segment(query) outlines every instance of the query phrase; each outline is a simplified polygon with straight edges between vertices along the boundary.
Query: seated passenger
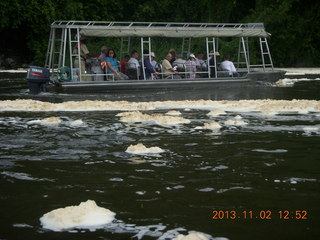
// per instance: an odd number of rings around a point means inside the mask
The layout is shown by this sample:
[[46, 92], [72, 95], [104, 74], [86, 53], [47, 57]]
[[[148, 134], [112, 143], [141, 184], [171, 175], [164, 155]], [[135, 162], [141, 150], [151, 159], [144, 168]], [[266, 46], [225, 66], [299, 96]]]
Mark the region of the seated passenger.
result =
[[106, 62], [107, 68], [107, 73], [109, 74], [113, 74], [115, 80], [127, 80], [128, 78], [128, 76], [120, 72], [119, 73], [117, 59], [116, 60], [116, 55], [113, 49], [109, 49], [107, 53], [107, 55], [105, 59], [103, 60]]
[[126, 66], [128, 61], [130, 57], [129, 55], [125, 55], [123, 60], [121, 61], [120, 62], [121, 72], [125, 74], [127, 74], [127, 71]]
[[169, 52], [172, 56], [171, 60], [170, 61], [171, 66], [176, 59], [176, 50], [172, 48], [169, 50]]
[[160, 64], [156, 61], [156, 57], [154, 52], [151, 52], [151, 64], [153, 67], [155, 71], [160, 72], [161, 72], [161, 68]]
[[187, 74], [186, 75], [187, 78], [191, 78], [192, 79], [196, 77], [196, 72], [197, 70], [195, 60], [195, 56], [194, 54], [190, 54], [189, 56], [189, 60], [185, 63], [186, 69]]
[[199, 52], [197, 55], [195, 62], [197, 67], [197, 70], [200, 71], [207, 71], [207, 65], [203, 59], [204, 58], [204, 54], [203, 52]]
[[[142, 69], [141, 67], [141, 71], [140, 78], [143, 79], [144, 77], [144, 73], [142, 71], [144, 70], [146, 79], [148, 80], [152, 79], [152, 72], [155, 76], [159, 75], [159, 72], [156, 71], [154, 67], [153, 67], [151, 63], [150, 58], [147, 54], [149, 54], [149, 51], [147, 50], [143, 52], [145, 53], [143, 62], [144, 66], [144, 69]], [[152, 52], [151, 55], [152, 57]]]
[[178, 79], [182, 78], [177, 74], [179, 74], [172, 66], [170, 63], [170, 60], [172, 60], [172, 56], [171, 53], [168, 53], [165, 58], [162, 62], [162, 67], [165, 79], [166, 78]]
[[227, 56], [224, 56], [224, 60], [220, 65], [220, 69], [223, 71], [228, 71], [228, 75], [231, 76], [237, 75], [236, 74], [236, 69], [232, 61], [229, 60], [229, 56], [225, 55]]
[[130, 79], [139, 79], [139, 76], [140, 64], [138, 60], [139, 56], [138, 51], [134, 50], [133, 50], [131, 54], [131, 58], [128, 60], [127, 67], [127, 72]]
[[98, 58], [98, 59], [100, 62], [104, 60], [106, 58], [108, 49], [107, 48], [106, 46], [102, 46], [101, 49], [101, 53]]
[[173, 67], [177, 66], [177, 71], [181, 72], [185, 72], [185, 66], [186, 60], [184, 60], [182, 59], [180, 54], [177, 54], [177, 58], [176, 59], [172, 64]]

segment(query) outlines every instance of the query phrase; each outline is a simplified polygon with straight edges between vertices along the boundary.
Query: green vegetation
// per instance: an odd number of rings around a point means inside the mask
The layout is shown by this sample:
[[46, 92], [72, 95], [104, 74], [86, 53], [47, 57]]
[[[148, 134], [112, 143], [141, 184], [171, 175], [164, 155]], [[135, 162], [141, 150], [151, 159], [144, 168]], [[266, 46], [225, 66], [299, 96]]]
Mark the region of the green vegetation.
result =
[[[320, 2], [308, 0], [229, 0], [222, 1], [214, 0], [199, 0], [195, 1], [177, 0], [156, 0], [152, 1], [140, 0], [133, 1], [127, 0], [118, 1], [100, 0], [89, 0], [85, 1], [75, 0], [1, 0], [0, 5], [0, 30], [2, 38], [0, 40], [0, 54], [7, 56], [18, 55], [25, 61], [32, 61], [36, 64], [43, 65], [46, 51], [51, 23], [55, 20], [136, 21], [160, 21], [193, 22], [264, 22], [268, 32], [273, 33], [269, 42], [275, 66], [317, 66], [320, 62], [320, 48], [319, 44], [320, 32], [317, 28], [320, 23]], [[199, 40], [193, 42], [194, 52], [200, 50]], [[161, 49], [169, 48], [168, 43], [164, 43], [156, 52], [161, 53]], [[224, 46], [229, 50], [231, 43], [225, 42]], [[95, 51], [99, 51], [96, 46], [92, 46]]]

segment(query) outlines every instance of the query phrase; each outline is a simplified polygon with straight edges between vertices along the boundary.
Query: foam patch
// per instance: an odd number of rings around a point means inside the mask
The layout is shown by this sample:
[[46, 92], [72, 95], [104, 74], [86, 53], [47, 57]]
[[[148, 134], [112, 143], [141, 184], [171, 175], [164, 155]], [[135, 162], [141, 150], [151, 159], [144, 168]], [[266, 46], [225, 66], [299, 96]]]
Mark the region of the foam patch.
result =
[[61, 123], [63, 121], [60, 118], [56, 117], [48, 117], [50, 118], [46, 118], [39, 120], [40, 119], [34, 120], [32, 120], [27, 123], [29, 124], [35, 124], [50, 125], [57, 125]]
[[224, 115], [227, 113], [224, 111], [219, 109], [215, 109], [211, 111], [206, 115], [211, 116], [215, 116]]
[[98, 228], [113, 221], [116, 214], [108, 209], [97, 206], [96, 202], [92, 200], [90, 200], [81, 203], [77, 206], [69, 206], [64, 208], [60, 208], [47, 213], [43, 215], [40, 219], [43, 228], [48, 229], [55, 231], [62, 231], [75, 228], [86, 228], [84, 229], [93, 228]]
[[180, 111], [172, 110], [170, 112], [169, 110], [166, 114], [166, 115], [175, 116], [180, 116], [181, 114], [181, 112]]
[[142, 123], [151, 122], [159, 125], [168, 126], [183, 124], [187, 124], [191, 121], [182, 117], [172, 116], [167, 116], [160, 114], [154, 114], [150, 115], [148, 114], [144, 114], [138, 111], [133, 111], [135, 112], [124, 112], [116, 115], [120, 117], [120, 121], [129, 123], [133, 123], [142, 122]]
[[223, 123], [226, 125], [242, 126], [247, 125], [248, 123], [241, 120], [228, 120]]
[[164, 151], [164, 150], [158, 147], [152, 147], [148, 148], [141, 143], [140, 143], [136, 145], [131, 145], [127, 148], [126, 152], [128, 153], [140, 155], [149, 154], [154, 154], [163, 153]]

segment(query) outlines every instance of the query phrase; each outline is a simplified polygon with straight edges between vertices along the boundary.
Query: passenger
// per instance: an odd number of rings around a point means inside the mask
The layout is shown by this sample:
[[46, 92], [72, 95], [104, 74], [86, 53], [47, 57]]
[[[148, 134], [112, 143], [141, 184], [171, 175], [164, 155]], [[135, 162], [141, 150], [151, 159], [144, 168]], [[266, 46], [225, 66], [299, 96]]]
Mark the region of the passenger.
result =
[[175, 66], [177, 66], [177, 71], [181, 72], [185, 72], [185, 66], [186, 60], [182, 59], [181, 55], [179, 54], [178, 53], [176, 59], [172, 64], [173, 68]]
[[220, 69], [223, 71], [228, 71], [228, 75], [231, 76], [229, 77], [237, 75], [236, 73], [236, 69], [232, 61], [229, 60], [229, 56], [225, 55], [227, 56], [224, 56], [224, 60], [220, 65]]
[[140, 64], [138, 60], [139, 56], [138, 51], [134, 50], [133, 50], [131, 54], [131, 58], [128, 61], [128, 68], [136, 68], [140, 67]]
[[187, 78], [191, 78], [192, 79], [196, 77], [196, 72], [197, 70], [195, 60], [196, 59], [194, 54], [190, 54], [189, 56], [189, 60], [185, 63], [186, 69], [187, 75], [186, 73]]
[[126, 66], [128, 61], [130, 57], [129, 55], [125, 55], [123, 60], [121, 61], [120, 62], [121, 72], [125, 74], [127, 74], [127, 71]]
[[156, 57], [154, 52], [151, 52], [151, 64], [155, 72], [159, 72], [159, 75], [154, 76], [158, 79], [161, 78], [160, 73], [162, 72], [161, 65], [156, 61]]
[[[153, 79], [152, 78], [152, 73], [153, 73], [155, 77], [159, 75], [160, 73], [156, 71], [154, 67], [152, 65], [150, 59], [148, 55], [145, 55], [144, 58], [144, 66], [145, 76], [147, 80]], [[144, 75], [143, 76], [142, 67], [141, 70], [140, 78], [143, 79]], [[147, 54], [150, 52], [147, 50], [143, 52], [145, 53], [143, 54]], [[153, 53], [149, 54], [152, 55], [152, 54]]]
[[207, 70], [207, 66], [204, 60], [203, 61], [204, 55], [204, 53], [202, 52], [198, 52], [195, 62], [197, 67], [198, 72], [199, 71], [205, 71]]
[[130, 79], [139, 79], [139, 76], [140, 64], [138, 60], [139, 56], [138, 51], [134, 50], [133, 50], [131, 54], [131, 58], [129, 60], [127, 64], [128, 68], [127, 67], [127, 72]]
[[169, 52], [172, 56], [172, 58], [170, 62], [171, 64], [171, 66], [176, 59], [176, 53], [175, 49], [171, 48], [169, 51]]
[[106, 46], [102, 46], [101, 49], [101, 53], [99, 57], [98, 58], [99, 61], [102, 62], [104, 58], [105, 59], [106, 58], [108, 49], [107, 48]]
[[209, 59], [210, 72], [211, 78], [215, 78], [216, 76], [215, 71], [216, 73], [215, 66], [216, 68], [215, 62], [220, 55], [220, 53], [218, 52], [214, 52], [212, 49], [212, 52], [211, 50], [209, 54], [211, 57]]
[[151, 64], [153, 67], [155, 71], [157, 68], [158, 63], [157, 63], [155, 54], [153, 53], [155, 52], [151, 52]]
[[[86, 60], [89, 56], [90, 53], [86, 45], [86, 38], [82, 36], [81, 38], [80, 36], [80, 57], [81, 71], [82, 79], [83, 81], [87, 81], [87, 77], [83, 75], [86, 73]], [[79, 68], [79, 60], [78, 56], [76, 56], [74, 62], [74, 68]], [[73, 51], [73, 54], [78, 54], [78, 43], [77, 43]]]
[[181, 77], [177, 74], [179, 74], [172, 66], [170, 63], [170, 60], [172, 60], [172, 56], [171, 53], [168, 53], [165, 58], [162, 62], [162, 68], [164, 73], [164, 77], [167, 78], [180, 79]]
[[128, 78], [128, 76], [120, 72], [119, 71], [118, 69], [116, 55], [113, 49], [109, 49], [107, 53], [107, 57], [103, 60], [105, 61], [108, 68], [107, 71], [108, 74], [113, 74], [115, 80], [127, 80]]

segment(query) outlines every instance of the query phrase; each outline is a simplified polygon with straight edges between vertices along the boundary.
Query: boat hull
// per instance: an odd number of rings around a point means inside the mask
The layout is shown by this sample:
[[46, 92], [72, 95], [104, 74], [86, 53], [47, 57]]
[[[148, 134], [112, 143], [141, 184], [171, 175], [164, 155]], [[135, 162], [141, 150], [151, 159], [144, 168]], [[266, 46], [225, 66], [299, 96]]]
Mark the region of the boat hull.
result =
[[283, 77], [285, 73], [284, 71], [276, 71], [272, 72], [250, 72], [244, 77], [205, 79], [171, 79], [149, 80], [128, 80], [124, 81], [120, 80], [116, 81], [101, 81], [97, 82], [93, 81], [73, 82], [66, 82], [56, 85], [49, 86], [47, 90], [51, 92], [74, 93], [96, 93], [125, 91], [146, 90], [152, 91], [153, 90], [179, 90], [197, 88], [211, 88], [227, 86], [226, 87], [234, 86], [234, 87], [253, 84], [256, 82], [274, 82]]

